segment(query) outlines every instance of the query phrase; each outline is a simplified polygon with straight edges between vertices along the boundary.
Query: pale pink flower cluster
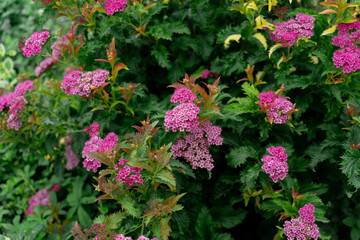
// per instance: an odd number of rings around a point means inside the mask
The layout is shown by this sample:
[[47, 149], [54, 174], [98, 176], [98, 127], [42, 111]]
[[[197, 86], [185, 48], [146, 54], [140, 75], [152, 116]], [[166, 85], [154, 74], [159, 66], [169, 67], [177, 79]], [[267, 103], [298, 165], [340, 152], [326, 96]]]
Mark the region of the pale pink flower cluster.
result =
[[197, 106], [193, 103], [182, 103], [171, 110], [167, 111], [164, 121], [165, 131], [169, 131], [169, 127], [170, 129], [171, 127], [173, 132], [180, 131], [191, 131], [191, 129], [199, 125], [198, 119], [199, 121], [199, 119], [198, 115], [200, 111], [199, 107]]
[[50, 190], [46, 189], [42, 189], [40, 190], [29, 199], [28, 202], [29, 206], [25, 213], [27, 215], [31, 214], [35, 214], [33, 210], [33, 208], [37, 205], [48, 205], [50, 202], [49, 195], [51, 191], [56, 191], [57, 193], [60, 189], [60, 186], [56, 184], [53, 184]]
[[[126, 237], [122, 234], [118, 235], [116, 235], [115, 238], [115, 240], [132, 240], [132, 238], [130, 237]], [[137, 240], [150, 240], [149, 238], [148, 238], [144, 236], [140, 236]], [[152, 238], [151, 240], [158, 240], [157, 238]]]
[[107, 15], [112, 15], [116, 12], [123, 11], [125, 8], [127, 4], [127, 0], [106, 0], [106, 2], [104, 8], [105, 11]]
[[190, 103], [196, 100], [196, 96], [187, 88], [179, 88], [178, 90], [177, 88], [172, 96], [170, 101], [173, 103], [178, 103], [176, 102], [183, 103]]
[[[114, 168], [115, 170], [119, 170], [117, 180], [121, 182], [123, 182], [128, 185], [131, 186], [135, 183], [134, 182], [139, 184], [143, 184], [143, 180], [140, 171], [144, 170], [143, 169], [135, 167], [130, 167], [126, 165], [125, 166], [124, 165], [124, 164], [129, 161], [126, 160], [121, 158], [118, 163], [116, 163]], [[123, 168], [119, 169], [120, 166], [123, 166]]]
[[315, 208], [310, 202], [310, 204], [306, 204], [304, 207], [299, 210], [299, 217], [291, 220], [292, 221], [286, 221], [284, 224], [284, 233], [287, 237], [288, 240], [294, 240], [295, 238], [298, 240], [315, 239], [315, 240], [319, 238], [320, 236], [319, 229], [317, 225], [315, 223], [315, 218], [314, 214]]
[[204, 122], [199, 126], [193, 127], [190, 132], [192, 133], [187, 135], [182, 138], [177, 138], [174, 145], [170, 148], [173, 153], [173, 159], [182, 157], [191, 164], [193, 169], [200, 168], [206, 168], [209, 172], [214, 167], [213, 163], [214, 161], [208, 149], [212, 145], [222, 145], [223, 140], [220, 135], [222, 130], [220, 127], [214, 126], [209, 122]]
[[22, 123], [20, 120], [24, 106], [28, 103], [23, 95], [28, 91], [34, 89], [33, 83], [31, 81], [27, 80], [27, 81], [18, 84], [14, 91], [4, 95], [0, 97], [0, 111], [1, 113], [4, 109], [9, 108], [8, 113], [9, 116], [7, 120], [7, 127], [8, 129], [12, 129], [19, 130], [22, 125]]
[[99, 69], [96, 70], [84, 73], [81, 71], [76, 70], [66, 74], [64, 77], [64, 81], [61, 84], [61, 89], [63, 89], [67, 95], [73, 94], [74, 95], [84, 96], [88, 97], [90, 94], [92, 89], [95, 89], [99, 87], [103, 84], [104, 84], [107, 79], [109, 72], [105, 70]]
[[265, 155], [261, 160], [263, 163], [262, 167], [261, 167], [269, 176], [275, 183], [280, 179], [283, 180], [286, 176], [288, 172], [288, 167], [287, 160], [288, 156], [285, 152], [285, 148], [281, 146], [276, 146], [278, 147], [271, 147], [266, 150], [272, 155]]
[[41, 32], [34, 32], [25, 42], [24, 46], [21, 46], [21, 51], [23, 55], [27, 57], [32, 57], [30, 56], [35, 55], [41, 52], [42, 48], [42, 46], [50, 36], [48, 31], [45, 31]]
[[113, 153], [113, 149], [116, 145], [117, 140], [118, 142], [118, 137], [115, 133], [111, 132], [103, 139], [99, 137], [98, 136], [99, 125], [95, 121], [90, 127], [90, 131], [89, 128], [85, 129], [85, 132], [89, 133], [91, 137], [85, 144], [85, 146], [82, 152], [82, 157], [84, 158], [83, 165], [87, 170], [88, 171], [92, 170], [93, 172], [97, 172], [97, 169], [101, 166], [101, 162], [89, 156], [86, 156], [86, 154], [96, 152], [103, 153], [111, 155]]
[[356, 22], [346, 24], [341, 22], [338, 26], [339, 31], [337, 36], [332, 37], [332, 44], [336, 46], [342, 48], [335, 51], [333, 55], [333, 62], [337, 69], [343, 67], [343, 73], [349, 73], [357, 71], [360, 67], [360, 50], [358, 46], [360, 42], [360, 22]]
[[72, 135], [66, 139], [65, 144], [65, 156], [67, 160], [66, 167], [67, 170], [70, 170], [78, 166], [79, 161], [80, 161], [79, 159], [73, 151], [71, 147], [71, 143], [74, 136], [75, 135]]
[[288, 47], [293, 45], [296, 39], [303, 37], [307, 38], [311, 38], [313, 35], [313, 31], [315, 18], [305, 14], [301, 13], [297, 14], [295, 19], [291, 19], [287, 22], [277, 23], [275, 22], [276, 29], [270, 34], [271, 39], [278, 43], [282, 43], [282, 47]]
[[261, 93], [258, 97], [260, 100], [260, 102], [256, 102], [261, 108], [263, 112], [267, 114], [267, 119], [268, 119], [270, 123], [280, 124], [284, 124], [291, 116], [293, 112], [297, 111], [295, 108], [295, 104], [293, 104], [285, 98], [278, 95], [272, 92], [268, 91], [267, 92]]

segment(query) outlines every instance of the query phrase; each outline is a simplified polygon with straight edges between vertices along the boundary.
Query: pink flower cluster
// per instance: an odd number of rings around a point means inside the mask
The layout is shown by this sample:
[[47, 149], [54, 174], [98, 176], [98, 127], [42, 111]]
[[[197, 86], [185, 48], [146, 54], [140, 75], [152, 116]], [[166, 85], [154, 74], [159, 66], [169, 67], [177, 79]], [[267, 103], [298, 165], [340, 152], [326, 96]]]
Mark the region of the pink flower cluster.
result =
[[176, 102], [183, 103], [190, 103], [196, 100], [196, 96], [187, 88], [179, 88], [178, 90], [177, 88], [172, 96], [170, 101], [173, 103], [178, 103]]
[[[126, 237], [122, 234], [118, 235], [116, 235], [115, 238], [115, 240], [132, 240], [132, 238], [130, 237]], [[141, 236], [136, 239], [138, 240], [150, 240], [149, 238], [145, 237], [146, 236]], [[156, 238], [152, 238], [151, 240], [159, 240]]]
[[48, 31], [45, 31], [41, 32], [35, 32], [26, 40], [24, 45], [20, 45], [19, 48], [24, 56], [29, 57], [30, 57], [33, 55], [35, 55], [41, 52], [42, 48], [42, 46], [50, 36]]
[[41, 1], [43, 5], [43, 7], [44, 7], [53, 0], [32, 0], [35, 2]]
[[[61, 39], [57, 39], [52, 45], [51, 47], [52, 51], [52, 55], [48, 54], [44, 61], [41, 62], [39, 66], [36, 67], [34, 71], [36, 75], [36, 76], [40, 76], [41, 73], [46, 71], [50, 68], [55, 64], [56, 64], [59, 59], [63, 56], [64, 50], [64, 49], [67, 50], [62, 46], [65, 45], [70, 41], [69, 38], [75, 36], [77, 27], [76, 22], [72, 22], [69, 28], [68, 33], [63, 35]], [[84, 40], [81, 38], [83, 38], [81, 34], [80, 34], [77, 37], [80, 41]]]
[[337, 36], [332, 37], [332, 44], [336, 46], [342, 48], [335, 51], [333, 55], [333, 62], [337, 69], [343, 67], [343, 73], [349, 73], [357, 71], [360, 67], [360, 50], [358, 46], [360, 42], [360, 22], [356, 22], [352, 23], [340, 23], [338, 26], [339, 31]]
[[171, 127], [173, 132], [180, 131], [191, 131], [191, 129], [199, 125], [198, 119], [199, 121], [199, 119], [198, 115], [200, 111], [199, 107], [197, 106], [193, 103], [182, 103], [171, 110], [167, 111], [164, 121], [165, 131], [169, 131], [170, 126]]
[[40, 190], [28, 200], [29, 207], [28, 208], [25, 213], [27, 215], [31, 214], [35, 214], [33, 210], [33, 208], [37, 205], [47, 205], [50, 203], [49, 196], [49, 195], [51, 191], [55, 191], [57, 192], [60, 190], [60, 186], [56, 184], [53, 184], [50, 190], [46, 189], [42, 189]]
[[211, 70], [206, 69], [204, 70], [203, 71], [201, 77], [201, 78], [206, 79], [209, 77], [219, 78], [220, 76], [219, 74], [212, 72], [209, 71]]
[[0, 111], [1, 113], [4, 109], [9, 107], [8, 114], [9, 116], [7, 120], [7, 127], [8, 129], [12, 129], [19, 130], [22, 124], [20, 120], [24, 106], [28, 103], [23, 95], [28, 91], [34, 89], [33, 83], [31, 81], [27, 80], [27, 81], [18, 84], [14, 91], [4, 95], [0, 97]]
[[288, 172], [288, 167], [287, 160], [288, 156], [285, 152], [285, 148], [281, 146], [276, 146], [278, 147], [271, 147], [266, 150], [273, 156], [267, 155], [263, 156], [261, 160], [263, 163], [262, 167], [261, 167], [269, 176], [275, 183], [280, 179], [283, 180], [286, 176]]
[[200, 168], [206, 168], [209, 172], [214, 167], [213, 162], [214, 161], [208, 149], [212, 145], [222, 145], [223, 140], [220, 135], [222, 130], [220, 127], [214, 126], [209, 122], [202, 122], [202, 127], [198, 126], [192, 128], [190, 132], [193, 133], [187, 135], [182, 138], [177, 138], [174, 145], [170, 148], [173, 153], [173, 159], [182, 157], [191, 164], [193, 169]]
[[293, 112], [297, 111], [295, 108], [295, 104], [293, 104], [285, 98], [278, 95], [272, 92], [268, 91], [267, 92], [261, 93], [258, 97], [260, 100], [260, 102], [256, 102], [261, 108], [263, 112], [267, 114], [267, 119], [268, 119], [270, 123], [280, 124], [284, 124], [291, 116]]
[[140, 171], [144, 170], [143, 169], [135, 167], [130, 167], [126, 165], [123, 168], [119, 169], [119, 167], [124, 165], [124, 164], [129, 161], [126, 160], [121, 158], [118, 163], [116, 163], [114, 168], [115, 170], [119, 170], [117, 180], [121, 182], [123, 182], [128, 185], [131, 186], [135, 183], [134, 182], [139, 184], [143, 184], [143, 181]]
[[65, 156], [67, 160], [66, 167], [67, 170], [70, 170], [78, 166], [79, 161], [80, 161], [78, 157], [76, 155], [72, 150], [71, 145], [72, 140], [74, 136], [75, 135], [72, 135], [66, 139], [65, 144]]
[[118, 137], [115, 133], [111, 132], [103, 139], [99, 137], [98, 136], [99, 125], [95, 121], [90, 127], [90, 131], [89, 128], [85, 129], [85, 132], [89, 133], [91, 137], [85, 144], [85, 146], [82, 152], [82, 157], [84, 158], [83, 165], [87, 170], [88, 171], [92, 170], [93, 172], [97, 172], [97, 169], [101, 166], [101, 162], [88, 156], [86, 156], [86, 154], [94, 152], [104, 153], [110, 155], [114, 154], [113, 153], [113, 149], [116, 145], [117, 140], [118, 142]]
[[301, 13], [297, 14], [295, 19], [291, 19], [287, 22], [277, 23], [275, 21], [276, 28], [270, 35], [271, 39], [278, 43], [282, 43], [282, 47], [288, 47], [293, 45], [296, 39], [303, 37], [307, 38], [311, 38], [313, 35], [313, 31], [315, 18], [305, 14]]
[[74, 95], [84, 96], [89, 97], [91, 90], [99, 87], [103, 84], [104, 84], [107, 79], [109, 72], [105, 70], [99, 69], [96, 70], [84, 73], [81, 71], [76, 70], [66, 74], [64, 77], [64, 81], [61, 84], [61, 89], [63, 89], [67, 95], [73, 94]]
[[112, 15], [116, 12], [123, 11], [125, 8], [127, 4], [127, 0], [106, 0], [106, 2], [104, 8], [105, 11], [107, 15]]
[[315, 208], [312, 204], [307, 204], [299, 210], [299, 217], [291, 220], [292, 221], [286, 221], [284, 224], [284, 233], [287, 237], [288, 240], [293, 240], [296, 238], [297, 240], [316, 239], [321, 236], [320, 235], [318, 226], [315, 223], [315, 218], [314, 214]]

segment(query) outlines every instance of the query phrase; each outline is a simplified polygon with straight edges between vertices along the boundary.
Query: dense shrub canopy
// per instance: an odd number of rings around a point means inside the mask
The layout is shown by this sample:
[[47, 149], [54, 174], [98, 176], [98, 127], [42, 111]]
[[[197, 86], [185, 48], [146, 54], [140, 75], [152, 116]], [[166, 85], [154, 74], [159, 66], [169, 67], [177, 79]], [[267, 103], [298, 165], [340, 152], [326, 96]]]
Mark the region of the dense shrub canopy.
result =
[[319, 3], [285, 0], [98, 0], [5, 0], [0, 3], [0, 115], [2, 120], [0, 124], [0, 189], [0, 229], [5, 239], [165, 239], [360, 239], [359, 195], [360, 181], [360, 77], [360, 40], [359, 1], [329, 0]]

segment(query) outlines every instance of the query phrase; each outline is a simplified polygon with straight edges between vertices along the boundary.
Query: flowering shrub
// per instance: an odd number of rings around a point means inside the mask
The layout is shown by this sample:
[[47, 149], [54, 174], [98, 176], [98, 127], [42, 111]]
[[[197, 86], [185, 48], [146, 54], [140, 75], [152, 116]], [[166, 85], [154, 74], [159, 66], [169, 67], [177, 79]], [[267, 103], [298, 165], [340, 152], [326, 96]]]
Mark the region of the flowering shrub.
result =
[[[220, 239], [226, 240], [242, 238], [247, 239], [358, 239], [360, 235], [359, 221], [360, 155], [359, 46], [358, 2], [337, 0], [311, 4], [303, 1], [221, 1], [199, 0], [170, 1], [76, 0], [24, 0], [22, 6], [16, 1], [1, 2], [0, 14], [2, 34], [0, 48], [0, 110], [1, 114], [0, 175], [0, 232], [5, 238], [18, 239]], [[18, 55], [13, 45], [20, 36]]]

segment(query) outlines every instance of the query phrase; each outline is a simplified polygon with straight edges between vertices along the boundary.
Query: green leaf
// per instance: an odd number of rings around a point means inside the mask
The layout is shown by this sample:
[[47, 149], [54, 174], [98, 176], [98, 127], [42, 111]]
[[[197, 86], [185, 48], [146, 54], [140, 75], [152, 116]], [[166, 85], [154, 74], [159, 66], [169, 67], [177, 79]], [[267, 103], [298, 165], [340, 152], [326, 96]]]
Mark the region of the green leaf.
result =
[[349, 183], [355, 187], [356, 189], [360, 189], [360, 151], [358, 150], [352, 149], [348, 149], [342, 157], [341, 155], [342, 162], [340, 163], [342, 172], [343, 173], [347, 176]]
[[159, 39], [171, 40], [173, 34], [190, 34], [190, 32], [187, 26], [184, 24], [180, 22], [174, 22], [172, 23], [162, 23], [162, 24], [151, 27], [149, 31], [151, 35], [152, 35]]
[[246, 82], [242, 84], [242, 88], [246, 95], [253, 99], [257, 99], [258, 101], [258, 95], [260, 94], [258, 90], [253, 86], [255, 85], [251, 85], [247, 82]]
[[119, 211], [115, 213], [108, 216], [107, 219], [108, 222], [107, 226], [111, 229], [116, 229], [118, 227], [118, 223], [119, 223], [124, 219], [126, 218], [126, 213], [122, 212], [123, 211]]
[[206, 207], [202, 207], [198, 214], [196, 222], [195, 229], [200, 239], [211, 239], [211, 237], [213, 233], [214, 230], [212, 226], [212, 216], [211, 216], [209, 211]]
[[154, 45], [152, 48], [151, 55], [153, 55], [161, 67], [168, 69], [170, 69], [171, 65], [169, 59], [168, 60], [169, 53], [166, 49], [165, 46], [161, 45]]
[[168, 170], [166, 169], [164, 169], [158, 173], [155, 177], [154, 180], [158, 181], [159, 182], [163, 183], [169, 186], [170, 189], [174, 189], [176, 185], [176, 180], [172, 173]]
[[242, 171], [240, 180], [244, 185], [243, 190], [246, 191], [247, 189], [252, 187], [256, 185], [256, 181], [260, 173], [261, 169], [260, 164], [257, 164], [253, 166], [244, 171]]
[[160, 224], [160, 233], [162, 237], [162, 239], [167, 240], [170, 234], [171, 230], [171, 229], [168, 223], [170, 221], [171, 217], [163, 217], [162, 219], [161, 217]]
[[228, 161], [228, 165], [234, 168], [238, 167], [246, 162], [247, 158], [252, 158], [256, 159], [258, 157], [257, 154], [256, 150], [253, 147], [249, 146], [244, 146], [230, 150], [230, 155], [229, 153], [226, 157]]
[[122, 194], [118, 200], [121, 205], [123, 209], [125, 209], [127, 213], [136, 218], [139, 218], [141, 214], [140, 209], [136, 208], [134, 202], [128, 194]]
[[355, 219], [352, 217], [348, 217], [344, 219], [342, 220], [344, 221], [342, 221], [345, 225], [349, 227], [353, 227], [355, 224]]
[[222, 228], [230, 229], [242, 223], [245, 218], [247, 212], [241, 208], [235, 211], [232, 207], [228, 206], [224, 206], [224, 207], [215, 208], [210, 210], [211, 211], [211, 215], [213, 218], [213, 224], [215, 228]]
[[85, 227], [85, 226], [89, 226], [90, 225], [92, 220], [91, 219], [89, 215], [82, 206], [80, 206], [77, 211], [77, 214], [80, 224], [81, 225]]

